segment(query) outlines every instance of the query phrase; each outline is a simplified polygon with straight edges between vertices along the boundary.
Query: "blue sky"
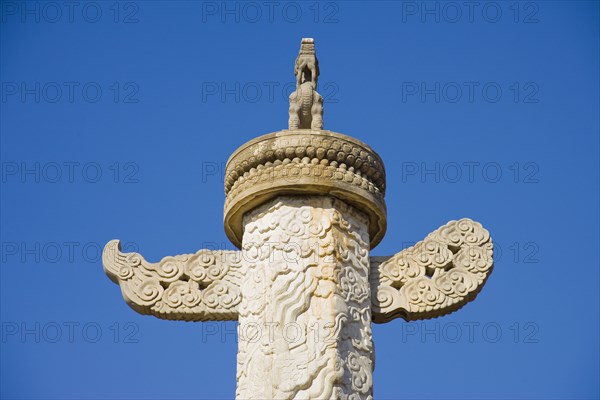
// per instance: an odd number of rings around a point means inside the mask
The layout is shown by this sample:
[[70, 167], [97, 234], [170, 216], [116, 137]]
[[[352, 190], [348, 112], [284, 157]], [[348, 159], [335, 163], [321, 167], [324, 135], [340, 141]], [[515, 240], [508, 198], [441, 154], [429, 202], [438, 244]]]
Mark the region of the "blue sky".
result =
[[388, 233], [372, 255], [392, 255], [453, 218], [469, 217], [481, 222], [492, 234], [497, 250], [495, 269], [479, 297], [458, 312], [438, 319], [407, 324], [402, 319], [373, 327], [376, 350], [375, 395], [378, 399], [531, 398], [599, 398], [599, 11], [598, 2], [228, 2], [71, 2], [1, 2], [0, 32], [1, 116], [1, 315], [0, 396], [13, 399], [79, 398], [233, 398], [235, 390], [236, 325], [171, 322], [138, 315], [124, 303], [118, 288], [104, 275], [98, 253], [107, 241], [117, 237], [151, 261], [204, 247], [231, 248], [222, 226], [224, 162], [237, 147], [253, 137], [287, 127], [287, 99], [293, 79], [293, 65], [302, 37], [315, 37], [321, 72], [319, 92], [325, 97], [325, 128], [360, 138], [381, 154], [387, 168]]

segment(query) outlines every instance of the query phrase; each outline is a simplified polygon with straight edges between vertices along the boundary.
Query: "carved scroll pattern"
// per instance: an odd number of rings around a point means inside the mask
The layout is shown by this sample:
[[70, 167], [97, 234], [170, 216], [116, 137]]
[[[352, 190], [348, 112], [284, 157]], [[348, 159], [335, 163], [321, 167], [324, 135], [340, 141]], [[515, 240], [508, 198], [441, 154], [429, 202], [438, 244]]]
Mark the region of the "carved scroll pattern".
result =
[[112, 240], [105, 247], [102, 258], [105, 272], [116, 283], [120, 285], [124, 299], [133, 309], [142, 314], [153, 315], [161, 319], [195, 321], [218, 320], [237, 320], [237, 309], [241, 299], [239, 284], [242, 278], [241, 268], [242, 266], [241, 251], [223, 251], [201, 250], [194, 254], [186, 254], [163, 258], [159, 263], [148, 263], [139, 253], [122, 253], [119, 240]]
[[368, 281], [369, 259], [368, 223], [365, 216], [339, 200], [323, 196], [311, 197], [279, 197], [246, 215], [243, 249], [247, 272], [241, 288], [243, 299], [239, 311], [238, 387], [236, 395], [238, 399], [307, 399], [372, 399], [373, 349], [371, 327], [370, 290]]
[[462, 219], [458, 221], [451, 221], [430, 234], [421, 242], [391, 257], [371, 257], [371, 279], [373, 322], [385, 322], [398, 317], [408, 320], [433, 318], [455, 311], [474, 298], [482, 288], [493, 267], [493, 245], [489, 233], [480, 224], [469, 219]]

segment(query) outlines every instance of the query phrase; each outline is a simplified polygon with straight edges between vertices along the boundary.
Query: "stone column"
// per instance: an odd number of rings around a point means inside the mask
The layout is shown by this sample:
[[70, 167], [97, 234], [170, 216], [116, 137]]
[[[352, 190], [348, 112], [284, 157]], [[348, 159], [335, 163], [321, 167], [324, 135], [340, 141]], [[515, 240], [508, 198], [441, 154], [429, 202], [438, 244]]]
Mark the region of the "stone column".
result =
[[478, 223], [467, 219], [451, 221], [430, 234], [422, 241], [392, 256], [369, 257], [369, 251], [381, 241], [386, 231], [385, 172], [382, 160], [369, 146], [354, 138], [322, 129], [324, 99], [316, 92], [319, 70], [313, 39], [304, 38], [295, 64], [296, 90], [290, 97], [289, 129], [254, 138], [234, 152], [227, 164], [225, 182], [224, 228], [228, 238], [242, 251], [200, 250], [196, 253], [165, 257], [158, 263], [149, 263], [138, 253], [122, 253], [118, 240], [109, 241], [103, 253], [103, 266], [109, 277], [120, 286], [125, 300], [137, 312], [171, 320], [200, 321], [239, 320], [237, 395], [239, 400], [266, 399], [372, 399], [373, 346], [370, 321], [385, 322], [399, 317], [408, 320], [433, 318], [455, 311], [477, 296], [493, 267], [493, 246], [489, 232]]
[[383, 202], [384, 174], [382, 161], [370, 148], [355, 139], [328, 131], [295, 130], [262, 136], [241, 147], [228, 161], [226, 184], [225, 227], [233, 243], [241, 239], [245, 276], [241, 284], [242, 301], [239, 310], [239, 340], [237, 386], [237, 399], [372, 399], [373, 346], [371, 331], [371, 299], [369, 283], [369, 250], [385, 231], [385, 206]]

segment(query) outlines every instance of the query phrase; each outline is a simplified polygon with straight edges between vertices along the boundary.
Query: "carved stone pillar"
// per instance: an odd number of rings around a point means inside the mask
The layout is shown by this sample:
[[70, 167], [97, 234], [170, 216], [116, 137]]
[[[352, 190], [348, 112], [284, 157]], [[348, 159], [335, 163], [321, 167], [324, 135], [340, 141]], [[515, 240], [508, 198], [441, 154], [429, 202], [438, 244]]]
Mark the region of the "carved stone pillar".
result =
[[466, 218], [451, 221], [432, 232], [422, 241], [392, 256], [370, 257], [369, 253], [382, 239], [386, 231], [385, 172], [382, 160], [371, 148], [357, 139], [322, 129], [322, 98], [316, 91], [319, 69], [312, 39], [304, 38], [294, 69], [297, 87], [290, 98], [289, 129], [258, 137], [241, 146], [228, 160], [225, 182], [224, 228], [229, 238], [241, 251], [207, 250], [167, 257], [156, 263], [147, 262], [139, 253], [122, 253], [118, 239], [110, 241], [103, 252], [103, 266], [110, 279], [119, 284], [125, 301], [137, 312], [165, 319], [193, 321], [239, 320], [239, 347], [236, 397], [241, 400], [266, 399], [372, 399], [373, 348], [370, 321], [382, 323], [397, 318], [412, 320], [434, 318], [455, 311], [477, 296], [493, 268], [493, 245], [489, 232], [478, 223]]
[[255, 209], [244, 218], [243, 254], [246, 260], [246, 276], [241, 286], [242, 300], [239, 312], [238, 384], [237, 397], [241, 399], [313, 399], [346, 398], [353, 393], [355, 398], [368, 399], [372, 393], [372, 348], [369, 273], [369, 251], [368, 220], [365, 215], [342, 201], [326, 196], [281, 196]]
[[[227, 166], [225, 227], [234, 243], [242, 227], [242, 254], [246, 274], [240, 285], [238, 373], [237, 398], [242, 399], [330, 399], [372, 399], [373, 348], [371, 330], [371, 299], [369, 281], [369, 254], [372, 238], [380, 238], [385, 225], [385, 206], [383, 202], [384, 174], [383, 165], [376, 153], [359, 141], [334, 132], [297, 130], [265, 135], [243, 146], [231, 158]], [[236, 225], [236, 213], [243, 215], [240, 226]]]

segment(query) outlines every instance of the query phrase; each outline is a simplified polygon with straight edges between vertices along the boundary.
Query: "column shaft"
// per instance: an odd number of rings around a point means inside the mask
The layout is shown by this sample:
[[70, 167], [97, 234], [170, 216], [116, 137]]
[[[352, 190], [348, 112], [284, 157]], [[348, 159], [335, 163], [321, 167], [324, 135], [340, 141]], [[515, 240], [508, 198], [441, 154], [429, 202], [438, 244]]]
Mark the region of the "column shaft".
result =
[[246, 275], [241, 286], [242, 298], [239, 315], [239, 346], [237, 364], [237, 399], [371, 399], [372, 395], [373, 348], [372, 344], [369, 275], [369, 233], [368, 219], [364, 214], [340, 200], [324, 195], [320, 196], [280, 196], [247, 213], [244, 218], [243, 250]]

